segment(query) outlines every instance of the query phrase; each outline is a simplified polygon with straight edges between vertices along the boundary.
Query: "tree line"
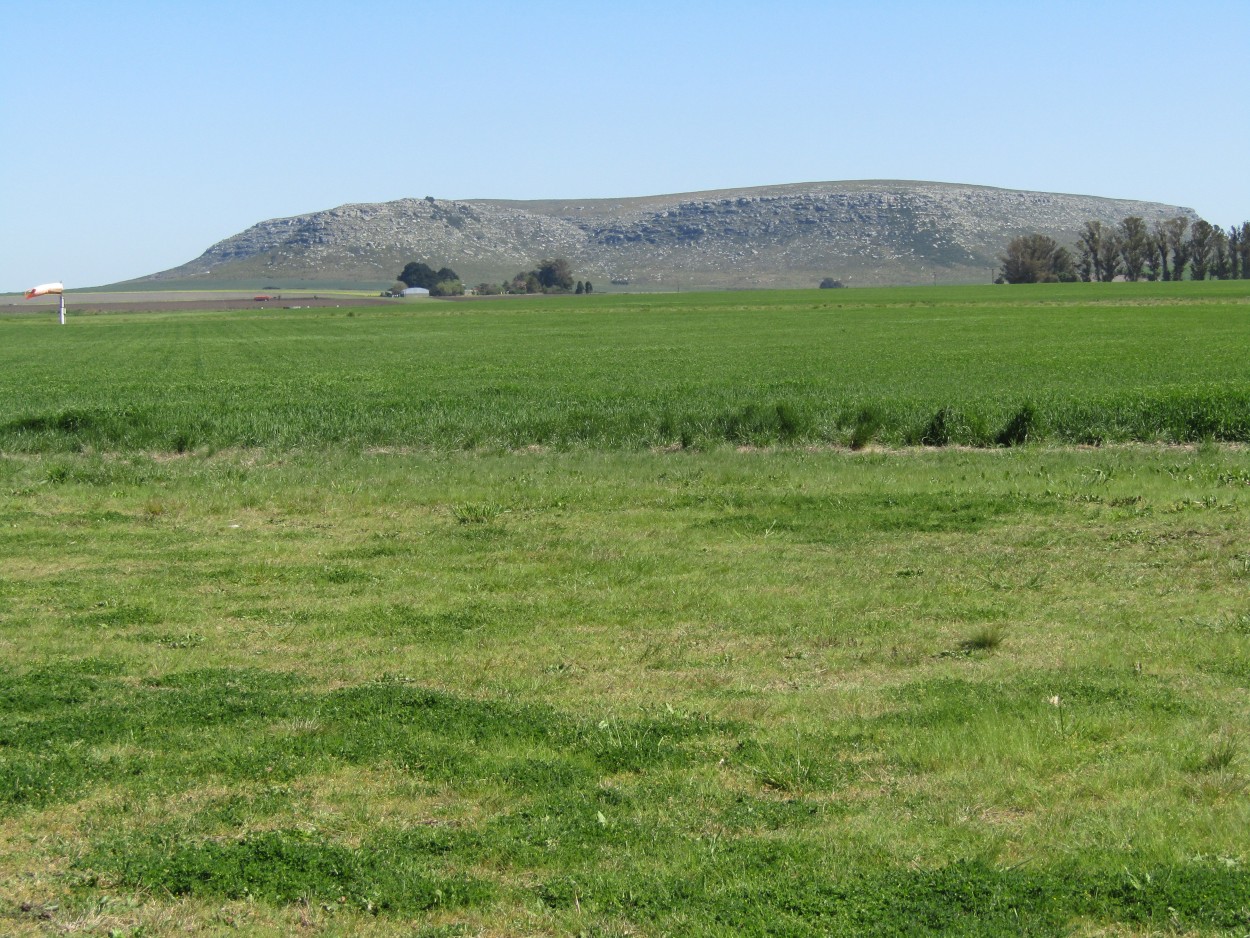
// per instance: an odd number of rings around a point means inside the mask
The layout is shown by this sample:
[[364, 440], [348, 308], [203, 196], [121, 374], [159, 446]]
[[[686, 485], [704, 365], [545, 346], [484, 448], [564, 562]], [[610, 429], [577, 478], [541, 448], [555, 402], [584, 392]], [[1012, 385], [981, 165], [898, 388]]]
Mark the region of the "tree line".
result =
[[[533, 270], [521, 272], [500, 284], [481, 283], [474, 290], [480, 295], [574, 292], [579, 295], [594, 292], [591, 281], [575, 280], [570, 263], [564, 258], [542, 259]], [[399, 274], [392, 292], [402, 292], [403, 287], [423, 287], [433, 296], [445, 296], [464, 295], [465, 288], [458, 274], [446, 266], [436, 271], [426, 263], [413, 261], [407, 264]]]
[[1012, 240], [999, 259], [1002, 265], [999, 282], [1011, 283], [1096, 281], [1109, 282], [1122, 275], [1125, 280], [1177, 281], [1184, 279], [1250, 279], [1250, 222], [1230, 226], [1227, 231], [1200, 218], [1192, 223], [1184, 215], [1157, 221], [1152, 226], [1139, 216], [1128, 216], [1115, 225], [1096, 220], [1086, 221], [1071, 251], [1048, 236], [1039, 234], [1022, 235]]
[[[580, 294], [593, 292], [593, 287], [590, 281], [575, 280], [570, 263], [562, 257], [544, 259], [532, 270], [520, 272], [510, 280], [504, 282], [497, 288], [493, 288], [493, 292], [511, 294], [556, 293], [574, 292]], [[479, 286], [479, 293], [485, 288], [490, 289], [490, 285], [484, 284]]]

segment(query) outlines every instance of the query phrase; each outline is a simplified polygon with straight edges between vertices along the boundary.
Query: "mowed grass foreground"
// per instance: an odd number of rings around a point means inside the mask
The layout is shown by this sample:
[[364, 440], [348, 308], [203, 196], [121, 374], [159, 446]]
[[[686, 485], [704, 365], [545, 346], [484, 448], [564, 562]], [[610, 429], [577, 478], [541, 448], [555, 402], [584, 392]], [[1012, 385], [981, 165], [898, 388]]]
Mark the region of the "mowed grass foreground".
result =
[[0, 319], [0, 364], [6, 392], [0, 402], [0, 448], [10, 452], [91, 449], [136, 451], [339, 445], [449, 449], [551, 447], [634, 448], [730, 444], [908, 444], [993, 446], [1040, 440], [1063, 442], [1250, 440], [1250, 286], [1234, 283], [1120, 284], [529, 299], [362, 310], [81, 317], [60, 329], [49, 315]]
[[376, 934], [1033, 934], [1242, 934], [1250, 914], [1246, 728], [1250, 671], [1250, 455], [1207, 447], [1200, 451], [935, 451], [904, 454], [776, 453], [124, 458], [84, 455], [0, 460], [0, 703], [0, 929], [6, 933], [179, 934], [201, 932]]
[[[1250, 677], [1250, 453], [1204, 430], [1200, 446], [932, 448], [851, 453], [830, 446], [735, 449], [711, 431], [687, 441], [639, 436], [557, 437], [536, 448], [518, 400], [559, 415], [540, 389], [595, 386], [634, 415], [681, 403], [680, 382], [697, 373], [695, 406], [767, 406], [748, 396], [782, 378], [782, 348], [760, 324], [823, 322], [839, 311], [823, 294], [697, 298], [687, 315], [668, 298], [436, 308], [418, 315], [99, 317], [63, 329], [34, 320], [0, 321], [9, 414], [0, 472], [0, 932], [18, 934], [637, 935], [1244, 934], [1250, 927], [1247, 681]], [[883, 349], [859, 371], [883, 412], [910, 371], [888, 356], [882, 317], [912, 315], [935, 336], [943, 295], [953, 318], [1053, 316], [1105, 338], [1085, 388], [1169, 375], [1186, 394], [1236, 386], [1241, 294], [1200, 284], [1181, 302], [1159, 289], [1112, 294], [885, 291], [849, 319], [846, 346]], [[395, 351], [446, 328], [442, 350], [411, 376], [413, 400], [444, 401], [467, 420], [459, 436], [424, 436]], [[684, 376], [654, 371], [657, 398], [626, 368], [632, 324], [660, 344], [667, 325], [695, 366]], [[1156, 368], [1141, 366], [1149, 342], [1115, 323], [1163, 297], [1172, 315], [1223, 339], [1204, 360], [1163, 315], [1155, 319]], [[993, 403], [993, 380], [968, 367], [925, 399], [966, 415]], [[1020, 338], [1002, 395], [1065, 386], [1031, 361]], [[297, 421], [237, 449], [244, 411]], [[367, 407], [371, 374], [398, 403], [387, 421]], [[794, 376], [790, 407], [826, 380], [811, 369]], [[497, 414], [484, 404], [507, 373], [516, 386]], [[594, 360], [579, 357], [592, 327], [610, 333]], [[231, 399], [207, 406], [232, 370]], [[184, 382], [143, 380], [163, 366]], [[767, 428], [735, 442], [767, 443]]]

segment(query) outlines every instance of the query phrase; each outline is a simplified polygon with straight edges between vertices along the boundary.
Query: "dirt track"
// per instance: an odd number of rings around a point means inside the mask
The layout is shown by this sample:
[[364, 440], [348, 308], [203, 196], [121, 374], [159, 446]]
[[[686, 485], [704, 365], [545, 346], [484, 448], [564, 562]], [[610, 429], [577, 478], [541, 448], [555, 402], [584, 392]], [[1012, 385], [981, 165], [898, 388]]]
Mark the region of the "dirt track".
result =
[[[79, 303], [74, 302], [72, 297], [67, 296], [67, 316], [79, 313], [140, 312], [168, 312], [202, 310], [249, 310], [329, 307], [402, 306], [404, 301], [374, 297], [287, 297], [265, 301], [246, 299], [198, 299], [178, 300], [128, 301], [112, 303], [89, 300]], [[0, 305], [0, 314], [45, 312], [56, 316], [56, 305], [17, 302]]]

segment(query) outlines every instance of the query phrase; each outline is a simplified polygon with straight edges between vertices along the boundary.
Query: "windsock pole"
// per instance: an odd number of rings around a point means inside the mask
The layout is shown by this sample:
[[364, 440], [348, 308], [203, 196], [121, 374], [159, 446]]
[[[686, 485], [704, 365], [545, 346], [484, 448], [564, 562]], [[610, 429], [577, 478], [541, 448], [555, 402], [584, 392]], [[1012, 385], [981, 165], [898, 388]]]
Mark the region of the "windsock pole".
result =
[[59, 299], [59, 320], [61, 325], [66, 325], [64, 294], [63, 284], [59, 282], [38, 285], [25, 292], [25, 298], [29, 299], [46, 295], [57, 295]]

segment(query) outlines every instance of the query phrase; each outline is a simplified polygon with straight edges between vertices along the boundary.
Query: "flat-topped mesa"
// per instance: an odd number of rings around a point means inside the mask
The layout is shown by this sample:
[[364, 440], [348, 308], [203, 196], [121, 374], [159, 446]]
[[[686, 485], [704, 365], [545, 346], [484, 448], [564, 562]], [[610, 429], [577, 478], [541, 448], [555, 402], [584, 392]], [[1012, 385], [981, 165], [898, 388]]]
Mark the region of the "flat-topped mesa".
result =
[[303, 215], [264, 221], [218, 243], [187, 264], [134, 281], [138, 283], [320, 283], [384, 288], [408, 260], [455, 268], [467, 283], [500, 282], [546, 257], [565, 256], [578, 274], [605, 286], [611, 281], [627, 281], [633, 289], [780, 287], [814, 286], [826, 275], [856, 285], [986, 281], [1008, 242], [1019, 234], [1042, 233], [1070, 245], [1088, 219], [1113, 224], [1132, 214], [1153, 221], [1178, 215], [1196, 219], [1192, 209], [1158, 203], [930, 182], [857, 181], [812, 183], [617, 199], [508, 201], [408, 198], [382, 203], [349, 204]]

